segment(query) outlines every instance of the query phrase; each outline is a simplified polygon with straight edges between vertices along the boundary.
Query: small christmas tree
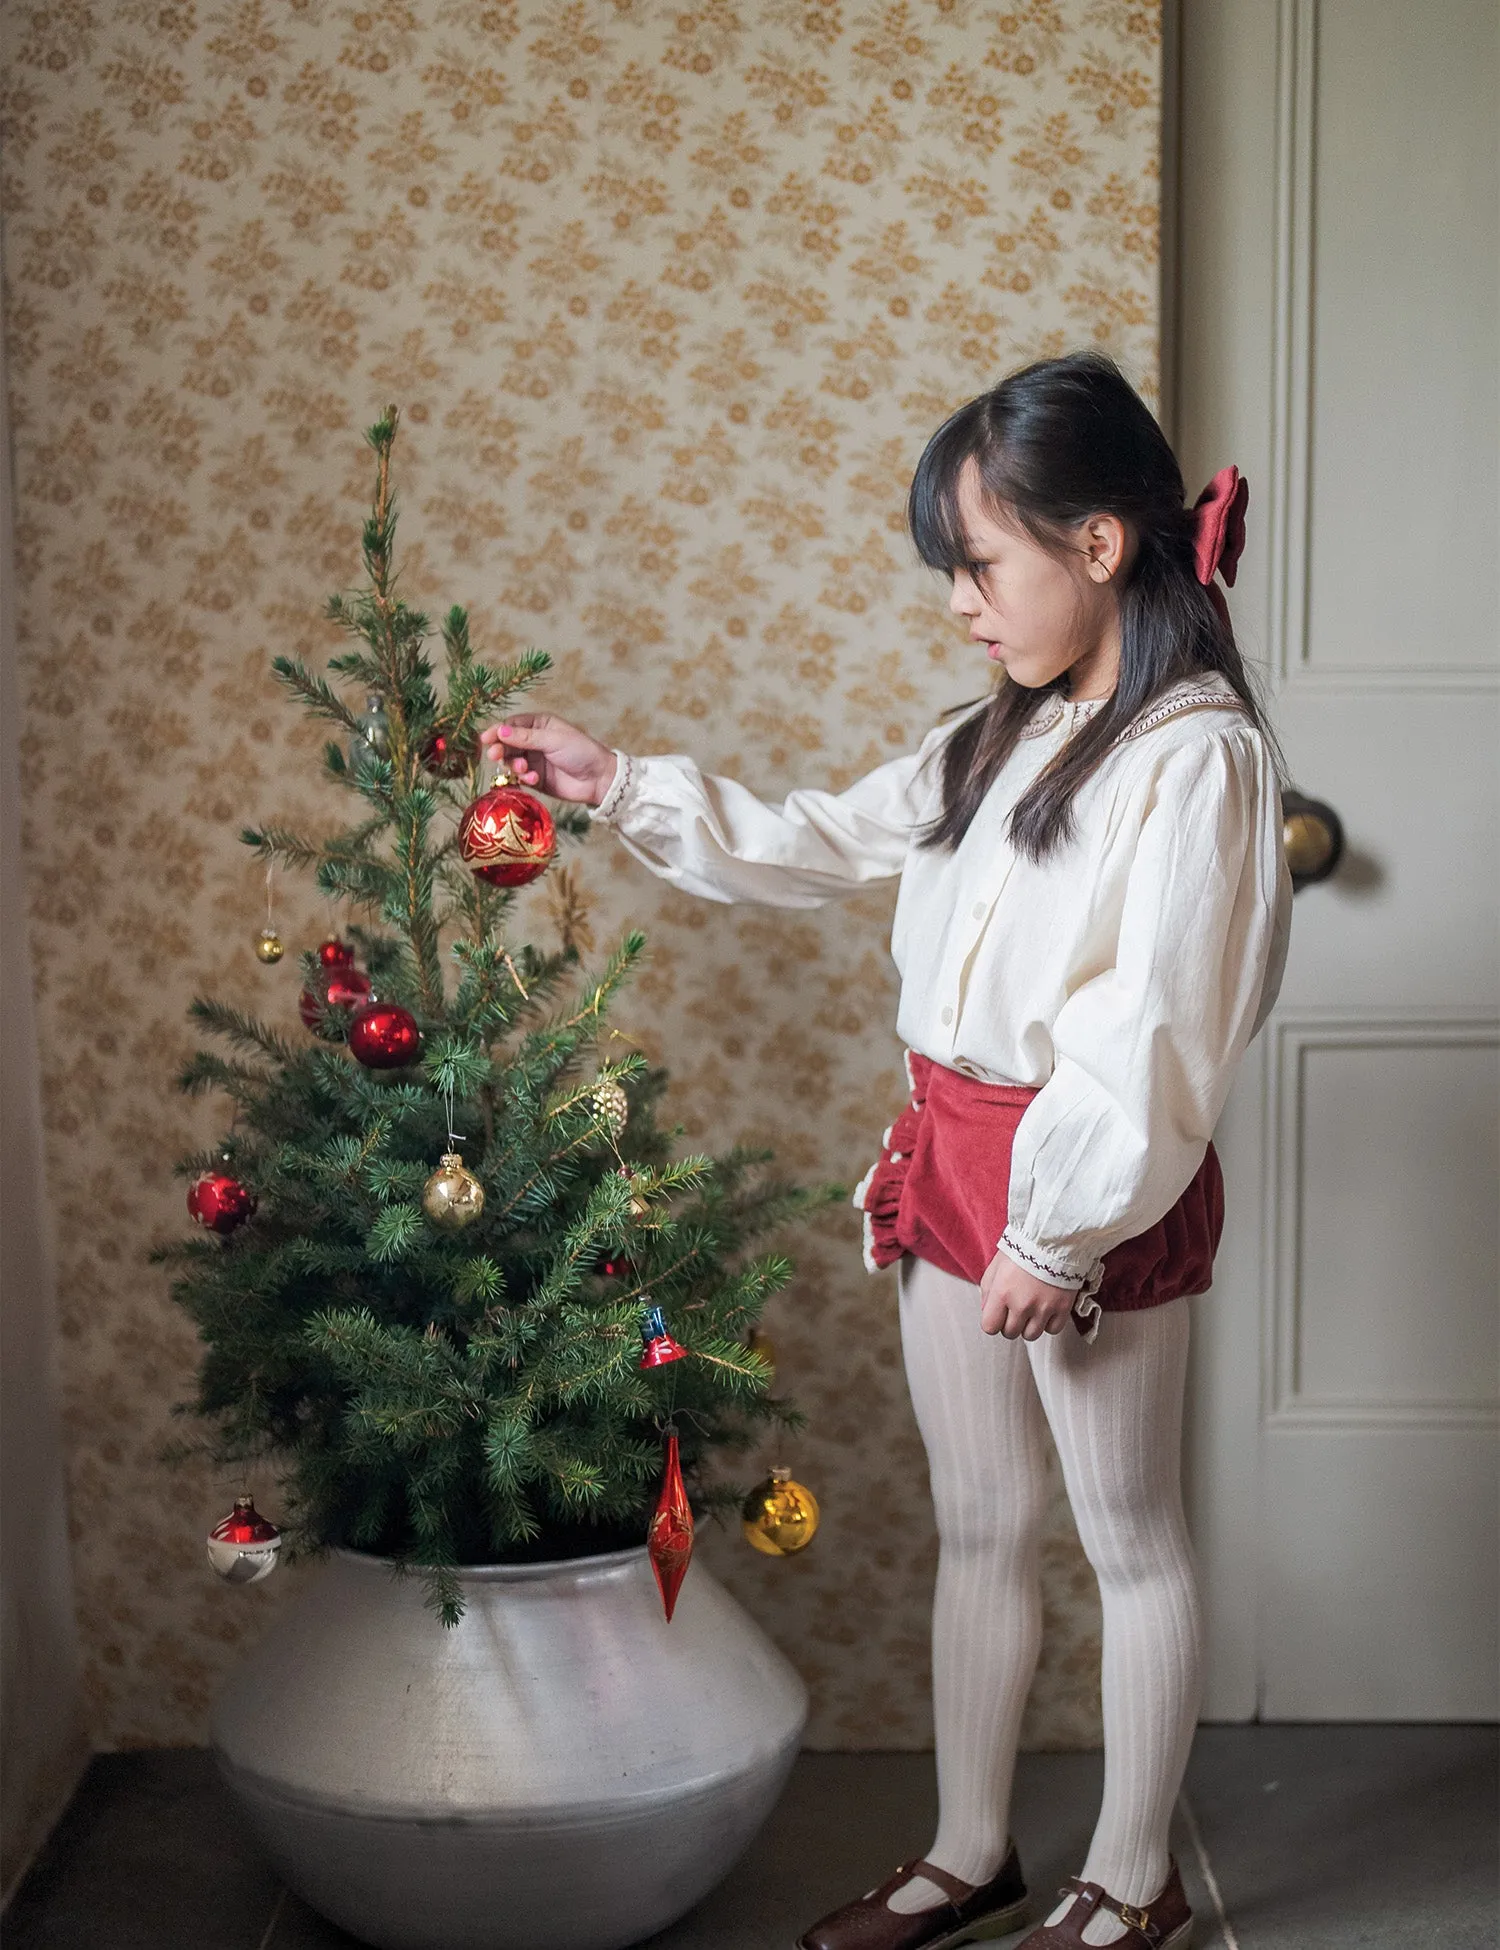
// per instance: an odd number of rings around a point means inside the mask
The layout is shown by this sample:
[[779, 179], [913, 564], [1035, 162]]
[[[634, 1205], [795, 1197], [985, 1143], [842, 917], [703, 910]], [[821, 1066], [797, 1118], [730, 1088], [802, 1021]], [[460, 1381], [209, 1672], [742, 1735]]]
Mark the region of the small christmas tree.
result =
[[[675, 1157], [654, 1113], [666, 1079], [633, 1050], [611, 1059], [607, 1010], [645, 946], [632, 931], [596, 974], [583, 975], [571, 940], [552, 953], [509, 938], [519, 880], [546, 858], [551, 827], [539, 802], [517, 790], [499, 825], [502, 866], [483, 873], [483, 850], [460, 853], [460, 820], [479, 788], [477, 734], [549, 667], [540, 651], [493, 669], [475, 659], [463, 609], [445, 616], [446, 683], [440, 695], [424, 648], [430, 624], [394, 593], [393, 406], [366, 436], [379, 465], [374, 505], [362, 536], [368, 590], [331, 599], [327, 612], [355, 641], [328, 671], [371, 701], [363, 713], [296, 659], [274, 658], [275, 674], [304, 707], [350, 741], [325, 746], [327, 776], [358, 801], [357, 823], [322, 843], [270, 825], [242, 836], [264, 861], [313, 870], [322, 892], [344, 905], [377, 1002], [356, 1010], [364, 984], [346, 945], [303, 956], [305, 1043], [218, 1002], [195, 1000], [191, 1014], [235, 1053], [198, 1053], [179, 1078], [188, 1093], [223, 1090], [236, 1107], [232, 1131], [216, 1150], [184, 1161], [197, 1215], [216, 1232], [162, 1249], [181, 1269], [171, 1288], [205, 1342], [195, 1404], [218, 1462], [264, 1461], [281, 1479], [291, 1547], [351, 1546], [423, 1568], [434, 1604], [449, 1624], [461, 1613], [456, 1566], [584, 1554], [642, 1541], [663, 1474], [665, 1431], [679, 1434], [681, 1464], [698, 1509], [732, 1506], [742, 1489], [704, 1480], [712, 1452], [747, 1448], [761, 1425], [800, 1426], [799, 1411], [770, 1393], [771, 1367], [746, 1339], [792, 1267], [778, 1252], [745, 1257], [748, 1243], [831, 1196], [768, 1179], [768, 1153]], [[642, 1322], [656, 1306], [686, 1357], [642, 1368]], [[581, 838], [588, 819], [574, 808], [557, 820], [564, 834]]]

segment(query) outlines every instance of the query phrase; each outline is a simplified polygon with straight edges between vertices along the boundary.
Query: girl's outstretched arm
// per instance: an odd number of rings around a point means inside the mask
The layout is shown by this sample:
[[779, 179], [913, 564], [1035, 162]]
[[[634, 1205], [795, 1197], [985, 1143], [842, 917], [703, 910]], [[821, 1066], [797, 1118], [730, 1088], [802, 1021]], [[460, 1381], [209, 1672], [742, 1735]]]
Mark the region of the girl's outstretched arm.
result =
[[747, 901], [792, 908], [815, 906], [900, 872], [917, 828], [926, 814], [927, 758], [932, 742], [952, 726], [938, 727], [919, 748], [876, 768], [840, 793], [801, 788], [773, 807], [733, 780], [704, 773], [688, 756], [638, 757], [612, 751], [565, 721], [545, 714], [519, 714], [481, 735], [486, 753], [513, 766], [524, 783], [591, 806], [596, 819], [613, 827], [628, 850], [653, 872], [681, 890], [726, 902]]
[[1244, 1050], [1276, 998], [1286, 954], [1291, 894], [1282, 841], [1280, 797], [1269, 748], [1252, 728], [1196, 738], [1167, 754], [1151, 781], [1121, 911], [1115, 963], [1075, 989], [1059, 1010], [1053, 1025], [1054, 1072], [1020, 1120], [1014, 1141], [1007, 1226], [1000, 1247], [1029, 1271], [1077, 1288], [1086, 1284], [1105, 1253], [1155, 1224], [1178, 1200], [1200, 1166]]

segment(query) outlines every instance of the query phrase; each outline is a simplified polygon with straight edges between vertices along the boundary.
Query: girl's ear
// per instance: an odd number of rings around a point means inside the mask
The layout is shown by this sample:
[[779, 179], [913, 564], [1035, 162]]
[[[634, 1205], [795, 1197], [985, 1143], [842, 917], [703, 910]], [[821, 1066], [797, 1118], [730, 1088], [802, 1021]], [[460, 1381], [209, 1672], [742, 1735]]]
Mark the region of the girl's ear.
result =
[[1082, 526], [1080, 546], [1088, 558], [1087, 573], [1094, 582], [1102, 584], [1111, 581], [1125, 564], [1130, 538], [1126, 525], [1120, 517], [1110, 514], [1101, 514], [1089, 518]]

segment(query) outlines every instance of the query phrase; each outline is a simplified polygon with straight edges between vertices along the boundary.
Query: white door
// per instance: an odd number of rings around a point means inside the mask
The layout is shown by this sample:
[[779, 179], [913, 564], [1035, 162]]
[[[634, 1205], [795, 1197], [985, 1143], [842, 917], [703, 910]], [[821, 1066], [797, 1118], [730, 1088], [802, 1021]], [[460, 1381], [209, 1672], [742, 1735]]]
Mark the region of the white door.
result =
[[1182, 0], [1168, 94], [1175, 103], [1175, 275], [1168, 278], [1167, 412], [1192, 493], [1233, 460], [1251, 481], [1248, 546], [1230, 602], [1243, 648], [1265, 663], [1296, 787], [1333, 805], [1348, 834], [1344, 869], [1299, 895], [1280, 1005], [1250, 1055], [1220, 1133], [1231, 1207], [1215, 1289], [1196, 1306], [1188, 1487], [1211, 1627], [1205, 1719], [1487, 1720], [1497, 1713], [1497, 1111], [1500, 1100], [1497, 970], [1500, 546], [1498, 459], [1500, 12], [1493, 0]]

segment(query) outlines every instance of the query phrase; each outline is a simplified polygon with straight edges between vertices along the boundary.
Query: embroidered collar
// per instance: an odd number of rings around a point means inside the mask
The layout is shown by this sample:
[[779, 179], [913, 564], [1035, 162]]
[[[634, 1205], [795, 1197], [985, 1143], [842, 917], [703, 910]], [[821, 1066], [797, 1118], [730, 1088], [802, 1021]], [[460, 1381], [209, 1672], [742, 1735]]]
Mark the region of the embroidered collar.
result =
[[[1186, 679], [1162, 696], [1154, 706], [1118, 735], [1117, 744], [1133, 739], [1188, 710], [1212, 707], [1244, 711], [1243, 702], [1217, 673], [1209, 673], [1202, 678]], [[1054, 730], [1069, 713], [1074, 725], [1093, 716], [1107, 699], [1088, 699], [1074, 702], [1053, 691], [1019, 733], [1021, 739], [1035, 738]]]

